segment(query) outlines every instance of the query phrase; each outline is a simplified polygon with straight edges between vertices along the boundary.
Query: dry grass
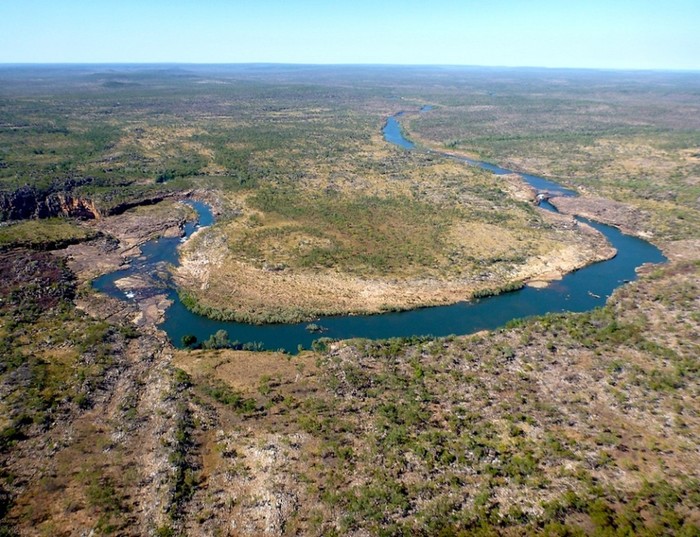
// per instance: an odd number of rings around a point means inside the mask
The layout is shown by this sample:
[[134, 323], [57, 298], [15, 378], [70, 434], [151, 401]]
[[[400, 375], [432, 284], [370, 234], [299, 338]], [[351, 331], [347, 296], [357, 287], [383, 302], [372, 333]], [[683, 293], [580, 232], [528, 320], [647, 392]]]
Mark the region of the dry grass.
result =
[[28, 247], [38, 249], [50, 249], [84, 241], [94, 236], [93, 232], [88, 228], [67, 220], [55, 218], [38, 221], [24, 221], [0, 227], [0, 249], [11, 247]]
[[517, 177], [498, 177], [452, 161], [425, 156], [396, 153], [396, 174], [374, 175], [364, 180], [373, 186], [366, 190], [362, 181], [354, 193], [346, 187], [327, 193], [318, 193], [323, 182], [315, 181], [303, 188], [269, 188], [225, 194], [226, 201], [240, 216], [200, 232], [181, 251], [182, 266], [177, 270], [178, 281], [196, 310], [204, 314], [253, 322], [290, 322], [325, 314], [368, 313], [452, 303], [470, 298], [474, 291], [500, 288], [514, 281], [551, 278], [610, 255], [597, 235], [572, 225], [571, 220], [535, 209], [526, 199], [532, 194]]
[[316, 356], [311, 353], [303, 353], [293, 357], [287, 354], [272, 352], [258, 352], [223, 350], [213, 351], [178, 351], [174, 353], [173, 364], [193, 376], [194, 380], [204, 378], [221, 380], [234, 389], [242, 392], [249, 396], [255, 396], [261, 383], [272, 379], [278, 383], [292, 383], [309, 374], [313, 374], [317, 371], [316, 362]]
[[[259, 411], [244, 416], [215, 403], [219, 429], [205, 441], [206, 487], [195, 495], [192, 510], [210, 515], [188, 526], [189, 531], [213, 531], [234, 520], [242, 532], [273, 535], [283, 527], [307, 534], [405, 532], [428, 536], [446, 528], [468, 532], [484, 526], [510, 534], [534, 534], [546, 527], [591, 532], [630, 524], [634, 533], [669, 534], [690, 530], [700, 522], [696, 503], [699, 458], [695, 449], [700, 433], [697, 404], [698, 376], [694, 362], [700, 318], [691, 313], [699, 308], [697, 255], [689, 262], [687, 245], [679, 245], [671, 264], [616, 292], [606, 309], [581, 315], [553, 315], [520, 323], [517, 327], [475, 336], [422, 341], [350, 342], [335, 344], [314, 368], [311, 352], [290, 360], [274, 354], [199, 351], [179, 353], [175, 361], [204, 383], [215, 377], [257, 401]], [[225, 517], [215, 506], [236, 499]]]

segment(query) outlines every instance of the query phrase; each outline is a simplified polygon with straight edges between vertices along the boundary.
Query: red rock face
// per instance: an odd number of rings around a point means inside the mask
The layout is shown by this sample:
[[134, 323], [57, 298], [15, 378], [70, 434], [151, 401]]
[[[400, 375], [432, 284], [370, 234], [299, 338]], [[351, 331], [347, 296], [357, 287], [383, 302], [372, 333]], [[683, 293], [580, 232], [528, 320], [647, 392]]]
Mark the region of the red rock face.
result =
[[[58, 193], [54, 195], [59, 207], [59, 213], [64, 216], [74, 217], [84, 219], [99, 219], [101, 216], [100, 212], [93, 201], [86, 198], [74, 197], [70, 194]], [[47, 204], [50, 202], [47, 198]]]
[[12, 192], [0, 192], [0, 221], [9, 220], [17, 220], [35, 218], [46, 218], [56, 216], [66, 216], [84, 219], [93, 219], [100, 218], [101, 214], [93, 200], [73, 195], [70, 191], [72, 185], [65, 185], [69, 190], [53, 190], [43, 191], [27, 186], [22, 187]]

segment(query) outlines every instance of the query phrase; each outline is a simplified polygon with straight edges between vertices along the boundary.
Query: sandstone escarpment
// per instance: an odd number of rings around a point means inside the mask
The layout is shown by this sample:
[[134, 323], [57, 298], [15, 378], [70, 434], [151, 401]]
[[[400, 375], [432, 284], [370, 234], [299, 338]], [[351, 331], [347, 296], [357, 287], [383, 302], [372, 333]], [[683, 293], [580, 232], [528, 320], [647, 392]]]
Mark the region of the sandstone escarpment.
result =
[[85, 178], [77, 180], [71, 179], [61, 183], [55, 183], [46, 188], [42, 188], [26, 185], [12, 191], [0, 191], [0, 221], [17, 220], [63, 216], [86, 220], [99, 219], [105, 216], [121, 214], [130, 209], [139, 206], [156, 204], [168, 197], [187, 194], [172, 192], [143, 192], [139, 194], [135, 194], [128, 199], [117, 203], [109, 195], [101, 197], [97, 200], [76, 191], [77, 187], [92, 183], [92, 178]]
[[27, 185], [21, 187], [13, 191], [0, 191], [0, 221], [11, 220], [19, 220], [33, 218], [45, 218], [55, 216], [66, 216], [87, 219], [100, 218], [101, 214], [93, 200], [73, 193], [74, 188], [92, 182], [91, 177], [77, 180], [72, 179], [61, 183], [55, 183], [46, 188], [39, 188]]

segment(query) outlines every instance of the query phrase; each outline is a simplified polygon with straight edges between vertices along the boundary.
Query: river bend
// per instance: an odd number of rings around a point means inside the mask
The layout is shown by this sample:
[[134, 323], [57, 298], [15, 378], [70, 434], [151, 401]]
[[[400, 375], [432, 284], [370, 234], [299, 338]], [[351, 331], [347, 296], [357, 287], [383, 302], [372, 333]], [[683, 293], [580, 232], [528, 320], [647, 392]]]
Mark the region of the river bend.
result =
[[[254, 325], [214, 320], [192, 313], [180, 302], [174, 284], [168, 276], [168, 264], [178, 265], [177, 247], [199, 227], [214, 224], [214, 218], [209, 207], [200, 201], [187, 201], [198, 212], [198, 222], [186, 223], [183, 238], [161, 238], [142, 245], [142, 255], [126, 269], [107, 274], [93, 281], [96, 289], [121, 299], [137, 301], [151, 294], [166, 293], [173, 303], [166, 311], [162, 327], [175, 345], [180, 346], [182, 335], [193, 334], [201, 342], [218, 330], [226, 330], [231, 341], [260, 343], [268, 350], [282, 349], [294, 353], [300, 347], [309, 348], [313, 340], [322, 336], [337, 339], [360, 337], [373, 339], [422, 335], [440, 336], [467, 334], [486, 329], [495, 329], [514, 319], [554, 312], [583, 312], [603, 305], [615, 288], [636, 278], [636, 268], [646, 263], [658, 263], [666, 260], [661, 252], [648, 242], [625, 234], [613, 227], [579, 218], [604, 234], [618, 252], [614, 258], [594, 264], [568, 274], [543, 289], [529, 287], [472, 302], [461, 302], [453, 305], [430, 307], [403, 312], [363, 316], [356, 315], [323, 317], [314, 322], [326, 329], [322, 334], [307, 332], [308, 323], [263, 325]], [[414, 150], [416, 146], [402, 135], [398, 115], [388, 119], [383, 129], [385, 140], [407, 150]], [[518, 174], [535, 189], [570, 196], [576, 193], [544, 178], [527, 174]], [[151, 284], [139, 290], [123, 291], [114, 282], [135, 274], [147, 279]], [[492, 164], [461, 158], [466, 164], [478, 166], [497, 174], [515, 173]], [[552, 206], [544, 202], [544, 209], [555, 210]]]

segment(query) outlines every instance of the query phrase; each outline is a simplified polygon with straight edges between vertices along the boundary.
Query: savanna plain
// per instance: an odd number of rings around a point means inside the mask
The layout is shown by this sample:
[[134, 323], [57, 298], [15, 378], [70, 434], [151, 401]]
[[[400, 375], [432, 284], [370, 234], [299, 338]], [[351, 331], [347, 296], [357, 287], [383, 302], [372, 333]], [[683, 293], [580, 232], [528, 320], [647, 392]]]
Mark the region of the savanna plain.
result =
[[[422, 67], [88, 65], [0, 67], [0, 535], [602, 535], [700, 535], [700, 73]], [[157, 289], [126, 302], [94, 290], [91, 280], [137, 259], [146, 240], [178, 236], [195, 214], [184, 200], [206, 201], [217, 217], [213, 225], [200, 229], [179, 248], [179, 264], [162, 268], [189, 310], [212, 318], [258, 324], [312, 322], [321, 315], [370, 314], [457, 303], [529, 285], [541, 286], [615, 254], [602, 235], [572, 217], [578, 215], [618, 227], [659, 247], [669, 261], [640, 269], [637, 280], [620, 286], [601, 309], [515, 320], [498, 330], [439, 338], [422, 335], [378, 341], [320, 339], [296, 354], [267, 350], [241, 350], [234, 333], [172, 343], [158, 325], [169, 302]], [[580, 194], [551, 199], [559, 213], [544, 211], [518, 172], [542, 175]], [[384, 141], [382, 130], [388, 118], [400, 112], [401, 129], [417, 148], [408, 151]], [[498, 164], [515, 172], [500, 176], [464, 163], [459, 156]], [[128, 289], [147, 286], [137, 278], [121, 283]]]

